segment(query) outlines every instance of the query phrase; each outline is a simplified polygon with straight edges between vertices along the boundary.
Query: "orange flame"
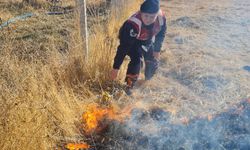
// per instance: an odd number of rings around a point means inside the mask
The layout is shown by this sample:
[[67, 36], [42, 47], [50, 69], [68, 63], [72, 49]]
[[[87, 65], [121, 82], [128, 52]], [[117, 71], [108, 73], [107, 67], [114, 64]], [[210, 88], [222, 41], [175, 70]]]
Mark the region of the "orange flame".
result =
[[109, 108], [100, 108], [102, 107], [95, 105], [91, 105], [93, 106], [89, 106], [88, 110], [83, 114], [83, 119], [85, 123], [86, 127], [85, 126], [85, 131], [88, 133], [92, 132], [98, 128], [98, 123], [104, 119], [115, 119], [115, 112], [113, 107]]
[[84, 131], [88, 134], [93, 132], [94, 131], [101, 131], [99, 130], [105, 128], [104, 124], [100, 124], [104, 122], [101, 122], [107, 119], [108, 120], [115, 120], [121, 122], [126, 119], [123, 119], [127, 117], [128, 117], [133, 107], [131, 106], [125, 107], [125, 108], [121, 110], [112, 105], [111, 105], [108, 107], [102, 107], [97, 104], [91, 104], [90, 106], [89, 104], [87, 111], [82, 115], [85, 126], [84, 127]]
[[87, 149], [91, 147], [87, 144], [86, 143], [78, 144], [77, 144], [70, 143], [66, 145], [66, 148], [70, 150], [76, 150], [83, 149]]

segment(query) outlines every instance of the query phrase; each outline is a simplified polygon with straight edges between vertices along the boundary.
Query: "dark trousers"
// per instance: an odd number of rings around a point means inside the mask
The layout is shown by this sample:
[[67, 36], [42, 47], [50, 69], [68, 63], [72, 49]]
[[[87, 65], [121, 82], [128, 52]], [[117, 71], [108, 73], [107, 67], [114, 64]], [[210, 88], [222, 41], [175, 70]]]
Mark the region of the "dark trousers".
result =
[[133, 48], [128, 54], [128, 55], [130, 58], [131, 59], [128, 65], [126, 78], [125, 80], [129, 86], [133, 87], [134, 84], [137, 80], [139, 76], [140, 71], [143, 66], [143, 59], [144, 57], [145, 67], [145, 73], [144, 71], [145, 76], [145, 80], [148, 80], [152, 78], [158, 68], [158, 64], [159, 64], [158, 60], [155, 59], [153, 55], [153, 46], [149, 46], [146, 51], [142, 48], [141, 47], [135, 50]]

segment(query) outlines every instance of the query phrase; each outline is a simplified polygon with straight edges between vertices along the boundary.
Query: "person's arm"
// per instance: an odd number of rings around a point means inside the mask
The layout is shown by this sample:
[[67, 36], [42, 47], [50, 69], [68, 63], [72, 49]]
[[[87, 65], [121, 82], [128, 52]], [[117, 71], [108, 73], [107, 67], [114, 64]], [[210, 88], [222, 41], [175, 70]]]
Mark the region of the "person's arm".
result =
[[164, 16], [164, 23], [162, 27], [161, 26], [161, 31], [157, 34], [155, 38], [154, 49], [155, 52], [160, 52], [161, 48], [162, 48], [162, 44], [164, 40], [167, 29], [167, 26], [166, 19]]
[[119, 34], [120, 44], [117, 49], [117, 51], [116, 55], [114, 59], [113, 69], [115, 69], [119, 70], [121, 65], [123, 62], [126, 55], [131, 48], [135, 43], [136, 41], [136, 37], [138, 33], [138, 32], [134, 25], [131, 23], [127, 21], [128, 22], [125, 22], [120, 30]]
[[138, 33], [138, 32], [134, 25], [130, 22], [126, 21], [121, 28], [119, 32], [120, 45], [118, 46], [116, 55], [114, 59], [113, 68], [112, 72], [111, 70], [111, 75], [110, 75], [112, 80], [114, 80], [116, 78], [121, 65], [123, 62], [126, 55], [131, 48], [135, 43], [136, 41], [136, 37]]

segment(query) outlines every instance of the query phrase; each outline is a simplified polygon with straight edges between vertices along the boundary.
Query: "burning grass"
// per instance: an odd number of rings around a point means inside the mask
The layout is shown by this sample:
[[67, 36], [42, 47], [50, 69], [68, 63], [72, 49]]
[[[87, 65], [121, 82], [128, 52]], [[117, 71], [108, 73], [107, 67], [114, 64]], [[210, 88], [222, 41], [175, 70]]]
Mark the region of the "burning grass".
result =
[[[249, 127], [250, 123], [249, 119], [250, 113], [250, 104], [247, 99], [236, 106], [227, 110], [224, 112], [204, 117], [198, 116], [189, 119], [185, 117], [185, 121], [173, 122], [171, 120], [171, 114], [163, 109], [158, 107], [151, 107], [147, 109], [134, 107], [131, 110], [122, 121], [115, 119], [114, 115], [119, 116], [115, 113], [109, 116], [107, 112], [97, 121], [99, 128], [95, 128], [91, 133], [95, 133], [92, 138], [87, 140], [89, 144], [94, 146], [98, 149], [123, 149], [125, 148], [130, 150], [143, 149], [222, 149], [220, 148], [229, 149], [249, 149], [250, 132]], [[103, 111], [103, 109], [95, 108], [95, 112]], [[99, 113], [91, 113], [97, 117], [100, 117]], [[88, 111], [83, 115], [89, 115]], [[101, 126], [105, 130], [99, 130]], [[109, 118], [109, 121], [103, 121]], [[88, 125], [87, 121], [85, 124]]]
[[101, 106], [95, 105], [91, 105], [93, 106], [88, 106], [88, 110], [83, 114], [83, 120], [85, 123], [83, 124], [87, 125], [83, 127], [83, 128], [86, 133], [86, 134], [90, 134], [94, 132], [95, 131], [100, 132], [104, 127], [105, 129], [105, 125], [99, 125], [100, 122], [104, 122], [103, 118], [104, 119], [114, 119], [115, 117], [115, 113], [113, 108], [101, 108]]
[[76, 150], [83, 149], [87, 149], [91, 147], [89, 145], [85, 143], [81, 144], [76, 144], [70, 143], [68, 144], [67, 144], [66, 148], [70, 150]]

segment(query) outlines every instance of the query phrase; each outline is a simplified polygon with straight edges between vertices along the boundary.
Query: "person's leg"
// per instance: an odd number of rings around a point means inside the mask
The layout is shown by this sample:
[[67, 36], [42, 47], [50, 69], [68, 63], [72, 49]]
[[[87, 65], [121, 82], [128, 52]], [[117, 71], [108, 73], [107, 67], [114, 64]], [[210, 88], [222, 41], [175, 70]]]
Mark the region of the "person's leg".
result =
[[158, 68], [159, 64], [159, 61], [158, 60], [154, 58], [153, 54], [153, 50], [152, 48], [154, 47], [152, 47], [147, 51], [149, 52], [145, 52], [143, 53], [145, 62], [145, 80], [150, 80], [153, 76]]
[[132, 88], [137, 80], [139, 76], [140, 71], [142, 62], [141, 57], [142, 59], [142, 55], [139, 51], [133, 50], [135, 51], [132, 51], [128, 54], [131, 60], [130, 61], [128, 65], [125, 81], [130, 89], [131, 88]]
[[141, 65], [142, 61], [141, 63], [141, 58], [139, 57], [131, 57], [131, 59], [128, 65], [128, 67], [126, 75], [125, 82], [127, 83], [128, 87], [132, 88], [137, 80], [139, 76]]

